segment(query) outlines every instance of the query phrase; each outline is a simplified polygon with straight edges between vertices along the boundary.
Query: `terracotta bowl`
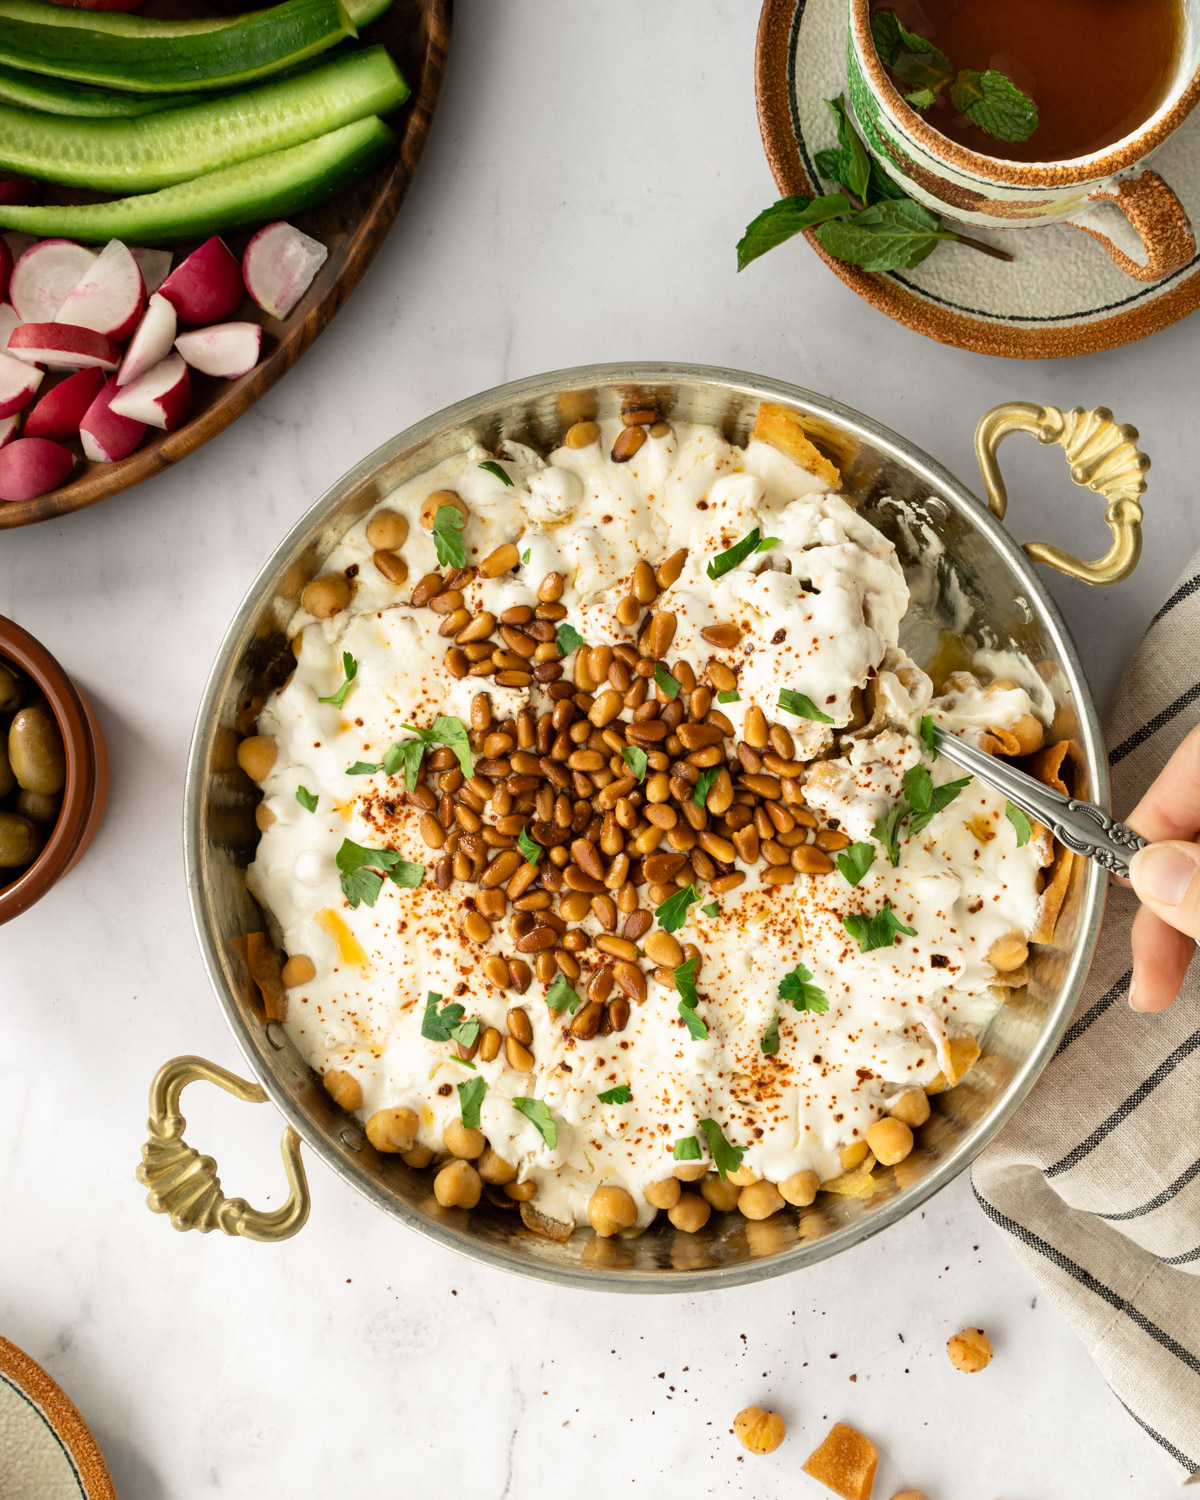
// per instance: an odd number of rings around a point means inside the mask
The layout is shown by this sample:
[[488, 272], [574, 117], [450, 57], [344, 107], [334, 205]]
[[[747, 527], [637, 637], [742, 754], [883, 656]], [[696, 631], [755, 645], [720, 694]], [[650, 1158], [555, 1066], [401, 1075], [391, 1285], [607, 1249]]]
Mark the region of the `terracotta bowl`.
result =
[[71, 870], [92, 843], [102, 819], [109, 789], [109, 767], [106, 743], [95, 712], [56, 659], [38, 641], [12, 621], [0, 615], [0, 660], [10, 662], [37, 685], [56, 717], [64, 742], [67, 766], [63, 805], [39, 858], [0, 888], [0, 925], [21, 914]]

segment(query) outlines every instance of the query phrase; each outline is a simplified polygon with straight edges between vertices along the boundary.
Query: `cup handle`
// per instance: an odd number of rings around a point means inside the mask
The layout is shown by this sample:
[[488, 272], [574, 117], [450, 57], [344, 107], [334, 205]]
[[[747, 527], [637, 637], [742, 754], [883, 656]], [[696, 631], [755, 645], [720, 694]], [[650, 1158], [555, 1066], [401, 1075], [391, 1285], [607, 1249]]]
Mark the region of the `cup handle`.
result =
[[1136, 447], [1140, 437], [1135, 427], [1115, 424], [1110, 410], [1102, 407], [1089, 411], [1079, 407], [1068, 412], [1024, 402], [1008, 402], [994, 408], [981, 419], [976, 430], [975, 448], [991, 511], [1002, 521], [1007, 509], [1007, 493], [998, 458], [998, 446], [1009, 433], [1022, 432], [1035, 437], [1039, 443], [1062, 445], [1069, 463], [1072, 481], [1099, 494], [1106, 502], [1105, 519], [1114, 540], [1107, 555], [1088, 563], [1046, 543], [1024, 544], [1027, 556], [1087, 584], [1104, 585], [1120, 582], [1134, 570], [1140, 555], [1142, 510], [1140, 499], [1146, 488], [1145, 475], [1151, 460]]
[[1114, 180], [1089, 195], [1089, 202], [1112, 202], [1123, 213], [1144, 247], [1146, 258], [1144, 264], [1133, 258], [1107, 235], [1089, 223], [1070, 220], [1073, 225], [1096, 240], [1120, 269], [1135, 279], [1147, 283], [1157, 281], [1187, 265], [1196, 254], [1196, 242], [1186, 211], [1175, 193], [1157, 172], [1146, 170], [1135, 178]]
[[147, 1205], [154, 1212], [168, 1214], [173, 1227], [181, 1231], [196, 1229], [205, 1234], [215, 1228], [228, 1235], [275, 1243], [301, 1230], [309, 1215], [310, 1199], [297, 1132], [289, 1126], [282, 1139], [282, 1158], [289, 1189], [288, 1201], [272, 1213], [254, 1209], [241, 1199], [226, 1199], [222, 1192], [215, 1161], [187, 1145], [182, 1136], [187, 1123], [178, 1110], [183, 1087], [196, 1080], [212, 1083], [244, 1102], [265, 1102], [268, 1096], [261, 1087], [199, 1057], [183, 1056], [164, 1064], [153, 1081], [150, 1094], [149, 1136], [136, 1177], [148, 1190]]

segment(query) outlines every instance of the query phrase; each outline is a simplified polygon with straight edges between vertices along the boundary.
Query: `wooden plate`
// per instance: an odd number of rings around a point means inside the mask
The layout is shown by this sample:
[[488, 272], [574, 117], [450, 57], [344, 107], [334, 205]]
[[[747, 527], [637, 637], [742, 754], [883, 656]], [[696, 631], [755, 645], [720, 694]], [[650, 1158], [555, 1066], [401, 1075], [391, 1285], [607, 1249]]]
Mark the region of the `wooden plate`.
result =
[[92, 1434], [74, 1404], [44, 1370], [14, 1345], [0, 1336], [0, 1493], [15, 1500], [118, 1500], [109, 1472]]
[[[272, 319], [248, 300], [242, 316], [260, 321], [264, 329], [264, 357], [254, 370], [233, 382], [194, 374], [195, 412], [184, 426], [169, 434], [151, 430], [131, 456], [117, 463], [82, 463], [69, 483], [41, 497], [21, 503], [0, 503], [0, 528], [23, 526], [82, 509], [154, 476], [188, 456], [242, 414], [298, 361], [348, 298], [384, 240], [410, 184], [426, 142], [442, 84], [450, 39], [452, 0], [394, 0], [388, 12], [361, 33], [363, 42], [385, 44], [409, 84], [411, 95], [390, 120], [399, 135], [396, 151], [351, 187], [319, 207], [294, 216], [294, 223], [328, 247], [328, 258], [300, 303], [285, 320]], [[225, 236], [239, 256], [251, 233]], [[180, 245], [175, 263], [198, 242]]]

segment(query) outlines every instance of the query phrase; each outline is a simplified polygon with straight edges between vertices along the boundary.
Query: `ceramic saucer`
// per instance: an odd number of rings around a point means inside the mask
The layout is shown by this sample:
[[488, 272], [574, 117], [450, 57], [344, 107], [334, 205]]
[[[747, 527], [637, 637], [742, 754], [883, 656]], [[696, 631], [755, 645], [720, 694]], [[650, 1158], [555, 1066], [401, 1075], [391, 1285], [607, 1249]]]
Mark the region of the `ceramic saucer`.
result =
[[[1028, 230], [971, 234], [1012, 252], [1014, 261], [1006, 263], [953, 244], [940, 247], [916, 269], [875, 275], [831, 259], [809, 234], [814, 249], [857, 294], [894, 319], [935, 340], [977, 352], [1009, 357], [1042, 358], [1088, 354], [1135, 342], [1183, 318], [1200, 304], [1200, 252], [1186, 267], [1156, 283], [1144, 286], [1121, 272], [1090, 237], [1064, 224]], [[846, 0], [765, 0], [760, 16], [756, 60], [756, 94], [762, 141], [781, 195], [815, 192], [814, 152], [836, 144], [836, 131], [824, 100], [845, 90]], [[1153, 166], [1176, 191], [1196, 226], [1200, 224], [1200, 114], [1197, 110], [1153, 155]]]
[[110, 1476], [93, 1436], [76, 1408], [57, 1384], [35, 1362], [7, 1340], [0, 1338], [0, 1500], [117, 1500]]

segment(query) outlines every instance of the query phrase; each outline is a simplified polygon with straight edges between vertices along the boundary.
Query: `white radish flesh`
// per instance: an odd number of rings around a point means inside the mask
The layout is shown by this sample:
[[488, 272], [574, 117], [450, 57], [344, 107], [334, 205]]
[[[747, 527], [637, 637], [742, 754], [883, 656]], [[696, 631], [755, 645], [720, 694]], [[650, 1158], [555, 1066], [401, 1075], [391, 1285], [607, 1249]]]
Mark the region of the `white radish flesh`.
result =
[[259, 360], [262, 330], [258, 324], [249, 322], [230, 322], [182, 334], [175, 341], [175, 347], [191, 367], [205, 374], [234, 380], [252, 369]]
[[51, 368], [76, 369], [96, 366], [108, 372], [115, 371], [121, 359], [121, 345], [109, 336], [92, 330], [55, 322], [21, 324], [10, 333], [8, 343], [9, 352], [24, 355]]
[[43, 379], [43, 371], [4, 354], [0, 354], [0, 418], [10, 416], [24, 409], [32, 399]]
[[70, 292], [86, 273], [97, 257], [95, 253], [69, 240], [56, 238], [38, 241], [23, 253], [17, 261], [11, 276], [9, 298], [19, 317], [26, 322], [46, 322], [52, 320]]
[[114, 413], [111, 409], [112, 400], [118, 395], [120, 390], [115, 379], [109, 379], [94, 400], [80, 423], [80, 436], [85, 456], [93, 462], [114, 462], [124, 458], [135, 450], [146, 432], [146, 423]]
[[119, 240], [111, 240], [71, 290], [54, 315], [55, 321], [91, 329], [123, 341], [133, 333], [145, 305], [146, 296], [139, 267], [129, 250]]
[[0, 449], [16, 438], [20, 429], [20, 418], [18, 413], [0, 420]]
[[97, 368], [79, 370], [48, 390], [30, 411], [25, 423], [25, 435], [29, 437], [41, 437], [60, 442], [70, 441], [78, 436], [81, 421], [105, 382], [104, 372]]
[[263, 227], [250, 239], [243, 257], [242, 272], [246, 287], [254, 301], [266, 312], [276, 318], [286, 317], [302, 297], [328, 256], [326, 247], [289, 224], [279, 221]]
[[175, 306], [180, 325], [186, 328], [202, 327], [228, 320], [241, 307], [245, 299], [245, 288], [239, 263], [219, 237], [213, 237], [186, 258], [163, 282], [159, 292]]
[[150, 295], [146, 310], [128, 346], [117, 377], [118, 385], [127, 385], [163, 360], [170, 354], [175, 338], [177, 323], [174, 306], [163, 296], [156, 293]]
[[173, 256], [171, 251], [137, 247], [131, 247], [130, 251], [140, 270], [147, 295], [157, 292], [170, 271]]
[[74, 458], [67, 449], [47, 439], [21, 437], [0, 448], [0, 500], [17, 503], [38, 497], [58, 487], [69, 475], [74, 465]]
[[180, 355], [172, 354], [156, 366], [122, 388], [110, 404], [112, 412], [169, 431], [174, 430], [186, 420], [191, 406], [191, 387], [188, 367]]

